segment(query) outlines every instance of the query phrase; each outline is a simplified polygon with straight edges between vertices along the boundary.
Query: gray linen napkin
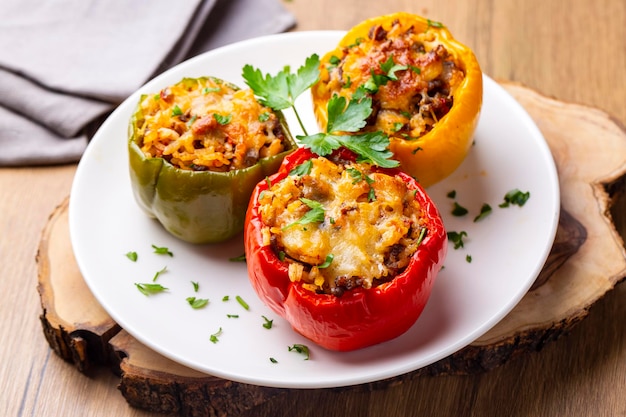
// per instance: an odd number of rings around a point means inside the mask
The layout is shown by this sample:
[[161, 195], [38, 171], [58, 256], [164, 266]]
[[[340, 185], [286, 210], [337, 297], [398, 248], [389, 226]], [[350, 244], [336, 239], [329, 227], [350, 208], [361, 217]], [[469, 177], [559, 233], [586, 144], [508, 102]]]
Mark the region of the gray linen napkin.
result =
[[89, 135], [112, 109], [152, 77], [187, 58], [226, 44], [258, 36], [285, 31], [295, 25], [295, 19], [277, 0], [29, 0], [6, 0], [0, 3], [0, 166], [51, 165], [78, 161], [87, 145]]

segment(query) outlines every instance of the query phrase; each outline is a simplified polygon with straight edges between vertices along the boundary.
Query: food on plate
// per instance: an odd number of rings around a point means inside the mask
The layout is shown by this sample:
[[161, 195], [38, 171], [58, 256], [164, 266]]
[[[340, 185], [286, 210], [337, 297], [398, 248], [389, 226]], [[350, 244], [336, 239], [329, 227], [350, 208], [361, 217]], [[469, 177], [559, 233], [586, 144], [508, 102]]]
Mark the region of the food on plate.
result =
[[322, 158], [307, 148], [299, 149], [285, 158], [278, 172], [257, 185], [252, 195], [246, 218], [244, 242], [250, 280], [259, 297], [275, 312], [286, 319], [296, 331], [325, 348], [340, 351], [349, 351], [381, 343], [403, 334], [415, 323], [428, 300], [435, 278], [441, 267], [447, 251], [447, 237], [442, 220], [436, 207], [424, 190], [411, 176], [395, 168], [384, 168], [360, 161], [354, 153], [343, 147]]
[[234, 85], [213, 77], [186, 78], [155, 93], [141, 96], [138, 106], [130, 121], [128, 148], [132, 189], [138, 204], [147, 214], [155, 218], [174, 236], [192, 243], [207, 243], [224, 241], [242, 231], [247, 205], [254, 186], [262, 179], [276, 172], [284, 156], [293, 151], [296, 147], [282, 114], [259, 104], [250, 90], [243, 90]]
[[384, 131], [391, 139], [390, 149], [400, 163], [403, 170], [415, 177], [425, 188], [449, 176], [464, 160], [470, 148], [482, 105], [482, 72], [472, 50], [458, 42], [442, 24], [416, 15], [401, 12], [365, 20], [348, 31], [336, 48], [322, 56], [320, 68], [320, 81], [312, 87], [314, 112], [322, 129], [328, 122], [327, 103], [335, 94], [349, 98], [358, 91], [363, 90], [372, 97], [374, 110], [363, 131]]

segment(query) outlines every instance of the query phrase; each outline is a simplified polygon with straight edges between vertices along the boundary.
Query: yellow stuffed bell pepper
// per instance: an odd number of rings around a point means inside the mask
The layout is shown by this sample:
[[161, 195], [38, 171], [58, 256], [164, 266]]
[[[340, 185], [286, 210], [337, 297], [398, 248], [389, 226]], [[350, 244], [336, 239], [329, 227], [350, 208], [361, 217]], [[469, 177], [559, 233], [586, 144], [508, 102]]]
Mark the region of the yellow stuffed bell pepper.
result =
[[390, 138], [390, 148], [404, 171], [416, 178], [425, 187], [437, 183], [451, 174], [464, 160], [471, 147], [482, 104], [482, 71], [471, 49], [456, 41], [442, 24], [408, 13], [396, 13], [366, 20], [349, 30], [334, 50], [321, 58], [320, 81], [312, 87], [314, 112], [321, 128], [325, 129], [328, 120], [327, 103], [334, 94], [350, 98], [358, 91], [372, 97], [373, 112], [362, 131], [384, 131]]

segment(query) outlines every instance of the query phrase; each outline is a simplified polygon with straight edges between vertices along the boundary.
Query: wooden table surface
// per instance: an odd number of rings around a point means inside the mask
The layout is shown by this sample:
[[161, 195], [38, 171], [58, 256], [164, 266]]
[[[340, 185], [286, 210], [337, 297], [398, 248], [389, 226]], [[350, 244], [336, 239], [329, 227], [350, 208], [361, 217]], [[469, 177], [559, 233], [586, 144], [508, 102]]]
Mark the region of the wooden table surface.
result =
[[[626, 124], [626, 3], [622, 0], [525, 0], [450, 0], [446, 1], [424, 0], [292, 0], [283, 4], [297, 16], [298, 26], [293, 30], [346, 29], [366, 18], [398, 11], [409, 11], [445, 23], [455, 36], [474, 50], [485, 73], [495, 79], [516, 81], [545, 95], [563, 101], [584, 104], [608, 112], [622, 127]], [[302, 416], [534, 416], [626, 416], [626, 285], [621, 284], [592, 308], [588, 317], [568, 334], [536, 353], [527, 354], [487, 373], [470, 376], [421, 377], [401, 385], [373, 392], [335, 392], [324, 390], [303, 391], [285, 400], [271, 401], [249, 414], [257, 416], [297, 415]], [[148, 416], [152, 413], [131, 408], [116, 388], [119, 379], [108, 370], [102, 369], [87, 377], [53, 353], [44, 339], [39, 318], [41, 309], [36, 288], [37, 278], [36, 252], [41, 232], [51, 212], [69, 194], [76, 164], [62, 166], [8, 169], [0, 169], [0, 273], [2, 285], [0, 297], [0, 414], [10, 416]], [[619, 221], [622, 237], [625, 233], [624, 223]]]

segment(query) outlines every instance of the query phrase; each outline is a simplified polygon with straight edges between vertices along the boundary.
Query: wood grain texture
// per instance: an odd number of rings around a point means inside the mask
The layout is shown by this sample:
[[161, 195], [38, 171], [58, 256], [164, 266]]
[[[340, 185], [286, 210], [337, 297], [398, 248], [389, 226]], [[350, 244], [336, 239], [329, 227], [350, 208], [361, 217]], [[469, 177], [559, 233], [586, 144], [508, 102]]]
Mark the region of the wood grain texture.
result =
[[[282, 3], [295, 13], [299, 23], [295, 30], [346, 29], [367, 17], [401, 10], [418, 13], [445, 23], [456, 36], [474, 49], [485, 73], [496, 79], [514, 81], [563, 102], [583, 104], [607, 112], [622, 126], [626, 125], [626, 47], [626, 3], [622, 0], [602, 0], [591, 2], [580, 0], [500, 0], [437, 1], [433, 0], [316, 0], [314, 8], [309, 1], [293, 0]], [[363, 416], [509, 416], [514, 417], [547, 416], [626, 416], [626, 325], [626, 285], [621, 284], [594, 304], [586, 318], [556, 342], [548, 343], [539, 353], [523, 355], [486, 373], [464, 376], [419, 377], [409, 383], [380, 390], [350, 393], [321, 390], [300, 391], [273, 399], [244, 414], [250, 416]], [[130, 407], [117, 388], [119, 378], [108, 370], [94, 367], [86, 376], [53, 353], [44, 338], [39, 318], [41, 307], [37, 291], [36, 254], [41, 234], [51, 213], [69, 193], [76, 165], [40, 168], [0, 169], [0, 276], [4, 285], [0, 297], [0, 332], [3, 342], [0, 346], [0, 408], [6, 416], [102, 416], [143, 417], [159, 415]], [[626, 204], [621, 203], [611, 212], [617, 229], [626, 235]], [[609, 187], [611, 197], [623, 194], [626, 184], [619, 183]]]

